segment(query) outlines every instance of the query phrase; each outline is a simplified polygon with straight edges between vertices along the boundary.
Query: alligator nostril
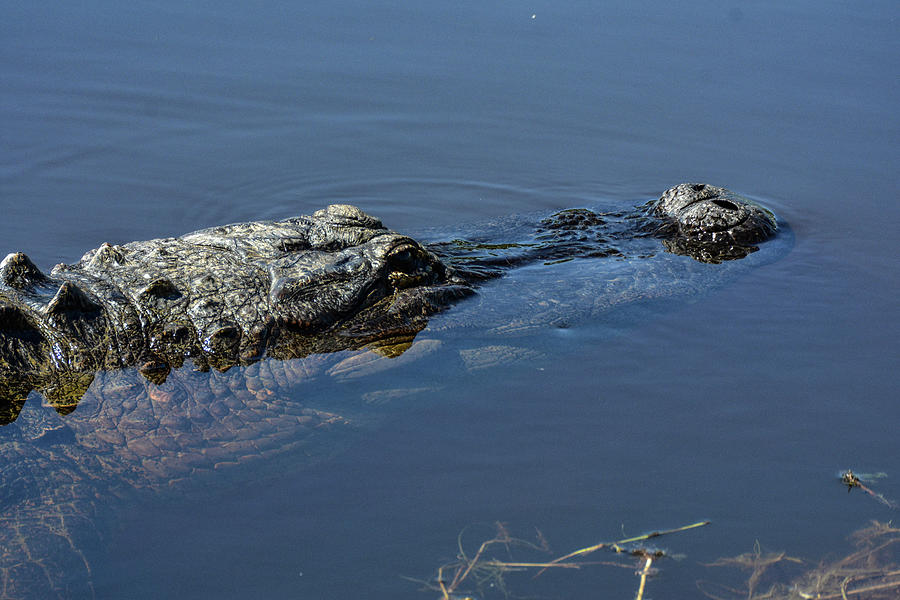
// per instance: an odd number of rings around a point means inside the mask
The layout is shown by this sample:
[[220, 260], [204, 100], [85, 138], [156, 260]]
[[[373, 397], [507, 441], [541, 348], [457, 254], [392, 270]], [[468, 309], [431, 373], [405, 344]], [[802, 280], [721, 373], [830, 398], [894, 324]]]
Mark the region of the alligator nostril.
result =
[[728, 210], [737, 211], [739, 207], [732, 202], [722, 199], [715, 199], [711, 201], [718, 206], [724, 209]]

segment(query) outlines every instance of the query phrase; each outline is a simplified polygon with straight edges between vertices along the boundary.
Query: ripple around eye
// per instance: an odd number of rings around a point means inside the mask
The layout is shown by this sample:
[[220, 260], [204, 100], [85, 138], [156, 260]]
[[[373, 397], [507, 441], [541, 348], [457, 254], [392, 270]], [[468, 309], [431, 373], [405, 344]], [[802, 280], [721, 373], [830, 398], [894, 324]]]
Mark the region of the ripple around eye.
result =
[[314, 178], [298, 174], [280, 173], [273, 176], [248, 180], [215, 191], [227, 202], [228, 197], [239, 201], [242, 205], [238, 219], [272, 219], [310, 213], [328, 204], [341, 203], [355, 204], [382, 219], [386, 226], [397, 229], [409, 227], [420, 228], [435, 225], [479, 222], [493, 217], [578, 206], [596, 205], [599, 200], [620, 202], [629, 207], [653, 197], [659, 192], [636, 192], [633, 185], [611, 185], [605, 182], [575, 182], [529, 181], [529, 177], [523, 177], [523, 185], [492, 181], [435, 177], [380, 177], [347, 179], [336, 173]]
[[243, 198], [260, 209], [253, 218], [280, 218], [298, 214], [307, 214], [328, 204], [341, 203], [355, 204], [382, 219], [388, 227], [421, 226], [436, 223], [458, 222], [462, 213], [465, 220], [473, 220], [483, 216], [504, 215], [516, 210], [523, 211], [533, 210], [557, 203], [560, 193], [551, 189], [536, 189], [495, 182], [421, 177], [394, 177], [348, 180], [337, 175], [315, 178], [284, 174], [280, 176], [247, 181], [220, 191], [225, 196]]

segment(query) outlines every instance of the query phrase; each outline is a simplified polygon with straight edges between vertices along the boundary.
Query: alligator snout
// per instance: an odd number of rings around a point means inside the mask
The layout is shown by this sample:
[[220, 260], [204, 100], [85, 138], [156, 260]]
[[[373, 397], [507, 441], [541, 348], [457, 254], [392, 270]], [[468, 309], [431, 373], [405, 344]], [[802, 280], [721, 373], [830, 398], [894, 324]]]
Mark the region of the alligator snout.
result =
[[740, 210], [738, 206], [732, 202], [721, 198], [712, 199], [712, 203], [721, 208], [725, 210], [731, 211], [735, 211]]
[[663, 228], [666, 248], [676, 253], [689, 255], [704, 262], [718, 262], [722, 260], [744, 256], [756, 249], [751, 245], [764, 240], [776, 233], [777, 225], [773, 214], [750, 200], [723, 188], [701, 183], [678, 185], [664, 192], [660, 199], [652, 204], [653, 215], [664, 220]]

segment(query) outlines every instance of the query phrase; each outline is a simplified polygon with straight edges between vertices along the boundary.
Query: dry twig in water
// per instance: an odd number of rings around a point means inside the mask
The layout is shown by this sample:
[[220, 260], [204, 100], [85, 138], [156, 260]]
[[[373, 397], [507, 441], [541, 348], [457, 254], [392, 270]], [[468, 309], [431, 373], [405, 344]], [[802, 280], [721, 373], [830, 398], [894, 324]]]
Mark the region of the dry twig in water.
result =
[[827, 563], [823, 562], [795, 579], [789, 584], [773, 582], [765, 592], [759, 590], [764, 574], [774, 565], [788, 563], [796, 565], [805, 563], [800, 560], [781, 553], [762, 553], [757, 542], [754, 552], [717, 560], [707, 566], [735, 566], [752, 571], [744, 590], [700, 581], [696, 584], [704, 595], [715, 600], [890, 600], [900, 599], [900, 565], [896, 562], [900, 556], [900, 530], [887, 523], [873, 521], [870, 526], [855, 533], [852, 537], [856, 550], [842, 559]]
[[511, 572], [539, 569], [536, 577], [548, 569], [579, 569], [584, 566], [599, 565], [633, 568], [633, 564], [609, 561], [567, 562], [576, 557], [583, 557], [598, 550], [603, 549], [640, 559], [640, 569], [637, 573], [640, 577], [639, 588], [635, 600], [643, 600], [647, 577], [652, 574], [653, 561], [667, 556], [663, 551], [633, 545], [638, 542], [707, 525], [708, 520], [675, 529], [654, 532], [613, 542], [605, 542], [577, 550], [548, 562], [521, 562], [505, 561], [485, 557], [489, 550], [496, 546], [503, 546], [508, 552], [513, 545], [549, 553], [549, 547], [541, 533], [537, 530], [537, 542], [531, 542], [510, 536], [505, 526], [499, 522], [495, 524], [496, 530], [494, 537], [482, 542], [475, 554], [469, 557], [462, 544], [463, 530], [458, 537], [459, 554], [456, 561], [442, 566], [438, 569], [436, 584], [425, 582], [426, 589], [441, 592], [440, 600], [464, 600], [471, 597], [464, 594], [464, 584], [476, 586], [480, 593], [489, 586], [498, 589], [506, 595], [505, 575]]

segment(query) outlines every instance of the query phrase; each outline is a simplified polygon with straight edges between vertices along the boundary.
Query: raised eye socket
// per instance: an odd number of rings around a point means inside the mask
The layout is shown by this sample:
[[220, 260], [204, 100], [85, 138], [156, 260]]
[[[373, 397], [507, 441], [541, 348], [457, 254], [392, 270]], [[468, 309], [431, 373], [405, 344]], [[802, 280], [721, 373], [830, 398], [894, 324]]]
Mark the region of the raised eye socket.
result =
[[727, 200], [721, 199], [715, 199], [711, 201], [718, 206], [724, 209], [729, 210], [736, 211], [739, 209], [737, 205]]
[[397, 270], [404, 271], [413, 269], [415, 266], [415, 254], [409, 248], [398, 250], [390, 254], [389, 259], [389, 264], [393, 270]]
[[704, 184], [695, 184], [691, 186], [694, 192], [695, 191], [702, 191], [707, 186]]

